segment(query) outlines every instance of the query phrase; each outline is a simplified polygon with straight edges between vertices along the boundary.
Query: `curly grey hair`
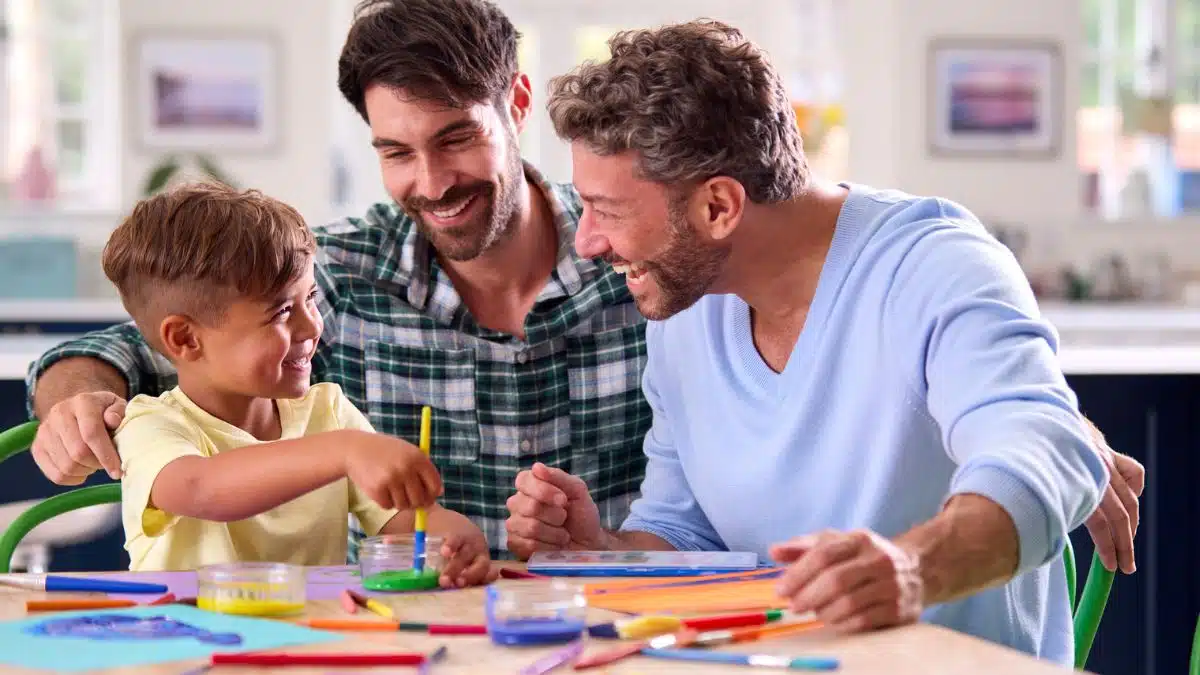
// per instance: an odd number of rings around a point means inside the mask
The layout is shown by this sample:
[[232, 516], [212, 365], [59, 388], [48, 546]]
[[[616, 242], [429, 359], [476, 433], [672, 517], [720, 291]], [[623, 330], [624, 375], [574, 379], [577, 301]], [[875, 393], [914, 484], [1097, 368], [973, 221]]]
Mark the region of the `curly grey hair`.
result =
[[782, 81], [765, 54], [735, 28], [714, 20], [698, 20], [679, 24], [617, 33], [608, 41], [612, 57], [604, 63], [587, 62], [551, 82], [548, 110], [558, 136], [570, 142], [580, 141], [601, 155], [635, 151], [639, 170], [643, 178], [675, 188], [725, 175], [740, 182], [753, 203], [778, 203], [798, 196], [809, 182], [809, 173], [793, 108]]

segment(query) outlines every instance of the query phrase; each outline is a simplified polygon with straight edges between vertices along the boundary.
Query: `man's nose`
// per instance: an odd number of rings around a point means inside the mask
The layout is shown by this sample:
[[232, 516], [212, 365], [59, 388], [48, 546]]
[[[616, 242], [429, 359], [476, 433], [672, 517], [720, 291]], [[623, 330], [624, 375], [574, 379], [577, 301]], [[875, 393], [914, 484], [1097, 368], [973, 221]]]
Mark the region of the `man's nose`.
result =
[[595, 232], [590, 214], [585, 210], [579, 221], [575, 238], [575, 246], [577, 255], [584, 258], [599, 258], [612, 249], [606, 237]]
[[454, 184], [454, 174], [438, 162], [432, 161], [429, 157], [418, 159], [416, 187], [416, 195], [430, 202], [437, 202]]

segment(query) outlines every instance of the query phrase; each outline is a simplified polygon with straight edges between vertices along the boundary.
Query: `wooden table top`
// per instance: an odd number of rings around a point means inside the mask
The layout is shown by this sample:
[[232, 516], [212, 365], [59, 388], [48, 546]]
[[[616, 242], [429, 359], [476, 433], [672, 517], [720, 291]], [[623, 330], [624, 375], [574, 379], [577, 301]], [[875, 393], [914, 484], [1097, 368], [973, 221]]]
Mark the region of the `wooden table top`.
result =
[[[720, 648], [729, 651], [785, 655], [834, 657], [841, 660], [840, 674], [887, 673], [891, 675], [991, 675], [1052, 675], [1069, 671], [1013, 650], [937, 626], [921, 624], [851, 636], [835, 636], [820, 631]], [[382, 651], [429, 652], [444, 644], [448, 649], [447, 657], [429, 671], [435, 675], [478, 673], [513, 673], [561, 647], [525, 648], [494, 646], [486, 636], [433, 636], [412, 632], [392, 633], [346, 633], [346, 639], [317, 645], [290, 647], [283, 651], [358, 652]], [[459, 591], [434, 594], [397, 595], [383, 600], [394, 610], [399, 620], [479, 624], [484, 622], [484, 589], [470, 588]], [[654, 674], [685, 673], [692, 675], [728, 672], [781, 672], [774, 669], [755, 669], [669, 660], [638, 656], [582, 672], [620, 674]], [[0, 586], [0, 621], [26, 617], [25, 601], [48, 597], [45, 593]], [[181, 661], [173, 663], [96, 672], [178, 675], [206, 661]], [[306, 617], [347, 617], [337, 601], [309, 601]], [[223, 666], [211, 669], [213, 675], [259, 672], [256, 668]], [[589, 609], [589, 623], [601, 623], [619, 616], [604, 610]], [[610, 640], [589, 640], [585, 652], [601, 651], [618, 644]], [[282, 670], [298, 675], [330, 672], [329, 668], [290, 667]], [[0, 666], [3, 675], [47, 672]], [[383, 672], [383, 669], [353, 668], [339, 672]], [[390, 672], [416, 672], [416, 668], [391, 668]], [[554, 673], [575, 672], [567, 665]], [[500, 580], [501, 584], [538, 582]]]

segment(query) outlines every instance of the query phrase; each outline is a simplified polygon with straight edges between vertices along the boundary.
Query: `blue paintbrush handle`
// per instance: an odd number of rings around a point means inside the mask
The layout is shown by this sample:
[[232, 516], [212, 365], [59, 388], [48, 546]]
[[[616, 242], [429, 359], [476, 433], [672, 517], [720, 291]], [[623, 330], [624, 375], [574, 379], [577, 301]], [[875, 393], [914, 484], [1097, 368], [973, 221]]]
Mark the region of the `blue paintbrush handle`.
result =
[[425, 550], [426, 542], [426, 534], [423, 530], [419, 530], [414, 533], [414, 545], [413, 550], [414, 556], [413, 567], [418, 573], [423, 571], [426, 554]]
[[47, 576], [45, 582], [46, 591], [85, 592], [165, 594], [168, 590], [166, 585], [126, 581], [56, 576]]

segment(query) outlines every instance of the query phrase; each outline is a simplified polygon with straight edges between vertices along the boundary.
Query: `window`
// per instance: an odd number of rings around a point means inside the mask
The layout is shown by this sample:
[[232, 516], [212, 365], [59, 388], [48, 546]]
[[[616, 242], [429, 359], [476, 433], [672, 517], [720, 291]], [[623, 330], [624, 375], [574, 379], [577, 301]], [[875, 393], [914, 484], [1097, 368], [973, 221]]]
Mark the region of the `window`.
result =
[[[1084, 53], [1080, 82], [1080, 107], [1077, 120], [1079, 166], [1084, 179], [1084, 206], [1088, 211], [1106, 218], [1172, 217], [1185, 212], [1200, 213], [1200, 0], [1082, 0]], [[1158, 39], [1140, 42], [1140, 35]]]
[[0, 48], [0, 185], [8, 187], [0, 197], [14, 203], [45, 199], [60, 207], [111, 208], [119, 198], [116, 159], [119, 155], [117, 112], [117, 5], [116, 0], [0, 0], [0, 22], [4, 27]]
[[848, 144], [841, 112], [841, 76], [836, 53], [835, 16], [840, 0], [762, 0], [758, 2], [729, 4], [726, 0], [665, 0], [657, 4], [639, 0], [611, 0], [601, 3], [566, 0], [548, 3], [541, 0], [502, 0], [498, 3], [522, 32], [521, 59], [522, 68], [530, 75], [535, 99], [534, 114], [522, 137], [522, 155], [554, 180], [570, 181], [570, 151], [555, 135], [544, 110], [549, 77], [566, 72], [585, 60], [605, 60], [608, 56], [607, 40], [617, 31], [709, 16], [724, 20], [757, 37], [773, 40], [765, 45], [810, 126], [805, 129], [810, 163], [828, 178], [844, 178]]

